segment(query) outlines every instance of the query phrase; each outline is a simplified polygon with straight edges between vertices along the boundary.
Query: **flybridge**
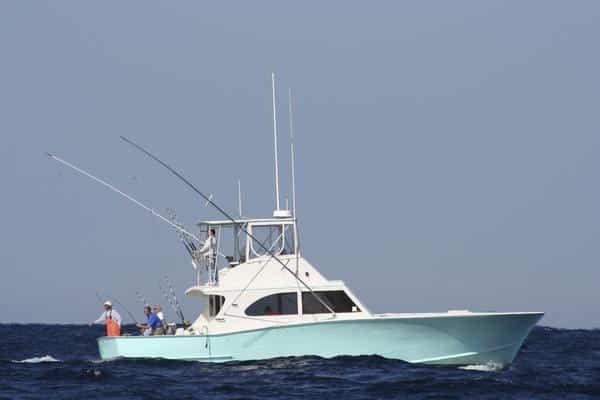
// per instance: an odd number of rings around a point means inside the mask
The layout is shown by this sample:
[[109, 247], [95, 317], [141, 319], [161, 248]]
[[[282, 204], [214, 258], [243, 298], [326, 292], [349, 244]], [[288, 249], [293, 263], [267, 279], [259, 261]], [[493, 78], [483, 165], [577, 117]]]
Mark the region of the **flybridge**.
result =
[[216, 267], [234, 267], [247, 261], [272, 254], [277, 256], [298, 254], [299, 252], [295, 225], [297, 221], [293, 218], [267, 218], [265, 219], [246, 219], [201, 221], [197, 225], [202, 235], [207, 235], [211, 228], [215, 230], [217, 238]]
[[278, 223], [293, 222], [296, 220], [290, 216], [289, 218], [268, 218], [246, 219], [222, 220], [203, 220], [198, 222], [197, 225], [224, 226], [230, 226], [236, 224], [261, 223], [267, 223], [271, 222]]

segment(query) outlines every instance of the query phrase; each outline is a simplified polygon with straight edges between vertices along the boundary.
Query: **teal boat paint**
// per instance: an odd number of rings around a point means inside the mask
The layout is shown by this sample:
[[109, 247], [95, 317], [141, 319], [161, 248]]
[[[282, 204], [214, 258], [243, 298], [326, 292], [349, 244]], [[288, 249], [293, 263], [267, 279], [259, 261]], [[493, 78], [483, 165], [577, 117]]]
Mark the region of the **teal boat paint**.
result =
[[416, 363], [445, 364], [510, 364], [514, 359], [521, 345], [533, 327], [541, 317], [542, 313], [489, 313], [483, 314], [471, 313], [471, 315], [454, 315], [431, 317], [378, 317], [356, 320], [332, 321], [266, 328], [237, 333], [179, 336], [145, 336], [103, 337], [98, 340], [101, 357], [105, 359], [126, 358], [157, 358], [214, 362], [252, 360], [296, 356], [317, 356], [324, 357], [374, 355]]

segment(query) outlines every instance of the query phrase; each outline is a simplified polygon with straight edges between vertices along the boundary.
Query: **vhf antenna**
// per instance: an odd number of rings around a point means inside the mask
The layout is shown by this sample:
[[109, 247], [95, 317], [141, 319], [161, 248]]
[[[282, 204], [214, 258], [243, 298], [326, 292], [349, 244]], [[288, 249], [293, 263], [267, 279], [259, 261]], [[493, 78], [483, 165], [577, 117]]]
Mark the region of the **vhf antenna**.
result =
[[292, 187], [292, 201], [293, 217], [296, 218], [296, 201], [295, 178], [295, 155], [294, 146], [293, 123], [292, 100], [292, 93], [291, 88], [288, 91], [289, 113], [289, 123], [290, 141], [291, 163]]
[[276, 202], [276, 211], [280, 210], [279, 184], [278, 163], [278, 155], [277, 132], [276, 110], [275, 79], [275, 74], [273, 71], [272, 76], [272, 89], [273, 111], [273, 119], [274, 141], [274, 148], [275, 170], [275, 180]]
[[272, 83], [273, 117], [274, 139], [274, 143], [275, 175], [275, 181], [276, 203], [276, 208], [273, 213], [273, 216], [277, 218], [290, 218], [291, 214], [287, 206], [283, 211], [280, 207], [279, 175], [278, 164], [278, 142], [276, 112], [276, 100], [275, 79], [275, 75], [276, 74], [272, 73]]
[[298, 220], [296, 214], [296, 199], [295, 176], [295, 151], [294, 146], [293, 123], [292, 96], [292, 91], [290, 87], [288, 90], [289, 122], [290, 142], [291, 167], [292, 183], [292, 214], [295, 221], [294, 224], [294, 249], [296, 256], [296, 275], [299, 270], [299, 251], [298, 224]]
[[242, 218], [242, 196], [241, 185], [241, 181], [242, 180], [238, 179], [238, 207], [239, 217]]

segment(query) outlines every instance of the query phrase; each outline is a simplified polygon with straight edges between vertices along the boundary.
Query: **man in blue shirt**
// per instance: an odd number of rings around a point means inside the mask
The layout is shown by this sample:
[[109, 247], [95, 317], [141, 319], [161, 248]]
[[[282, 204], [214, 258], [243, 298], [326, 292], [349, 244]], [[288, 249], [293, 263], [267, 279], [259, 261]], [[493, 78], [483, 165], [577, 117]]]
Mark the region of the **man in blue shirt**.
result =
[[147, 323], [139, 323], [136, 325], [142, 332], [144, 336], [153, 335], [164, 335], [164, 327], [161, 321], [156, 314], [151, 312], [151, 307], [147, 305], [144, 308], [144, 313], [147, 318]]

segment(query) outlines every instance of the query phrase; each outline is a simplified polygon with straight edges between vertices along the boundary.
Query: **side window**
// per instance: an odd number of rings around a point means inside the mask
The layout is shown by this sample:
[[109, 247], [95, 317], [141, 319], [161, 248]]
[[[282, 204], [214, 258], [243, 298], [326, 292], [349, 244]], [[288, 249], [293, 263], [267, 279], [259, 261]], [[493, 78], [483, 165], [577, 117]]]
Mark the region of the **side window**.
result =
[[246, 315], [253, 316], [284, 315], [298, 314], [297, 293], [293, 292], [291, 293], [282, 293], [270, 295], [262, 298], [258, 300], [248, 307], [245, 311]]
[[352, 301], [344, 291], [318, 291], [314, 292], [302, 292], [302, 305], [304, 314], [308, 314], [329, 313], [329, 310], [315, 298], [315, 295], [319, 297], [322, 301], [330, 307], [337, 313], [357, 312], [360, 311], [359, 307]]

